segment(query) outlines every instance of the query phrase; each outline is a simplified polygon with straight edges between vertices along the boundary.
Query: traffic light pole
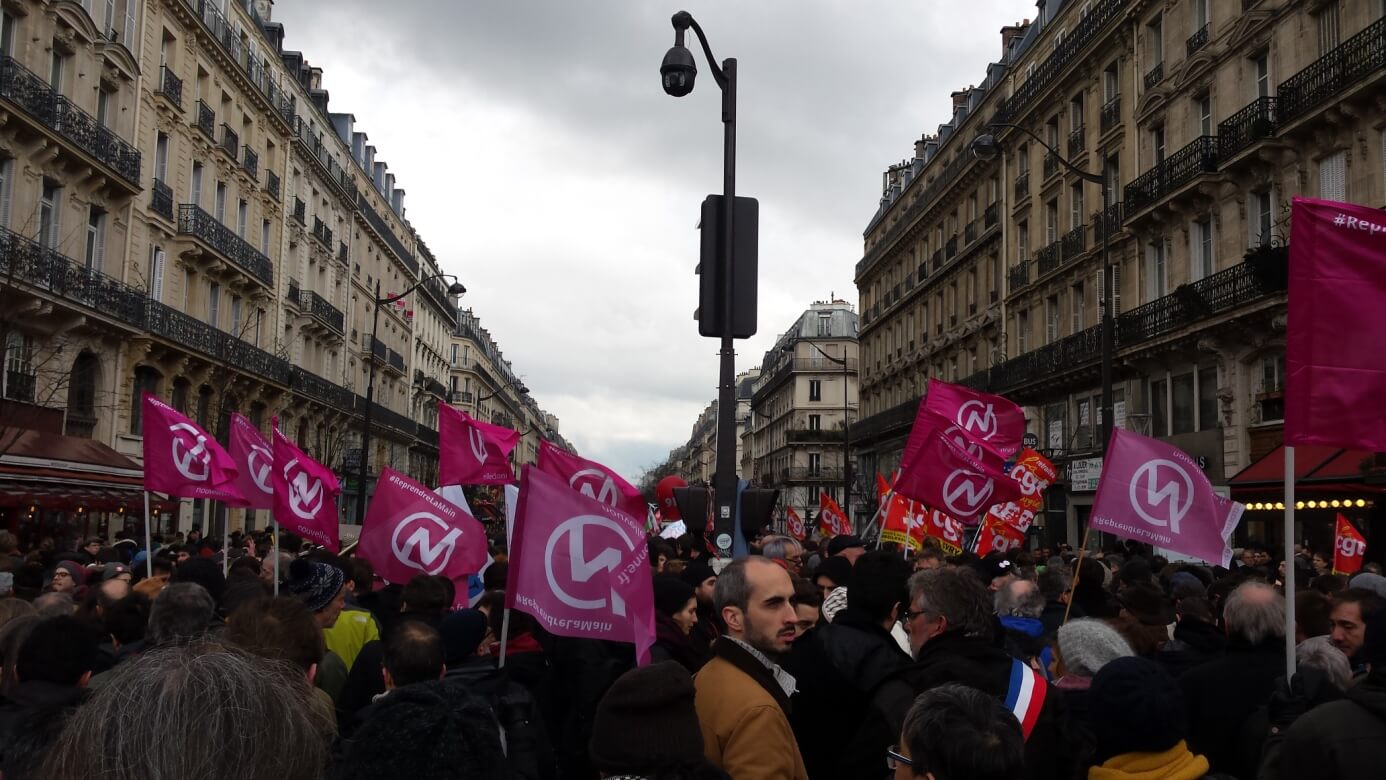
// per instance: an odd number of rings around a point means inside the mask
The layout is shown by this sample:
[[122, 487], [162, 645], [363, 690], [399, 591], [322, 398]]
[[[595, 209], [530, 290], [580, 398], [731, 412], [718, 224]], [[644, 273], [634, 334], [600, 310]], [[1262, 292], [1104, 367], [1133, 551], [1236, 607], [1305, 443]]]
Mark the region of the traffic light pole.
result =
[[[717, 80], [722, 92], [722, 119], [724, 126], [724, 171], [721, 275], [722, 325], [718, 403], [716, 466], [714, 478], [714, 499], [716, 507], [713, 542], [720, 557], [730, 557], [732, 548], [737, 485], [735, 356], [733, 330], [733, 270], [735, 266], [734, 249], [736, 126], [736, 59], [728, 58], [722, 62], [721, 75]], [[701, 29], [694, 28], [701, 38]]]

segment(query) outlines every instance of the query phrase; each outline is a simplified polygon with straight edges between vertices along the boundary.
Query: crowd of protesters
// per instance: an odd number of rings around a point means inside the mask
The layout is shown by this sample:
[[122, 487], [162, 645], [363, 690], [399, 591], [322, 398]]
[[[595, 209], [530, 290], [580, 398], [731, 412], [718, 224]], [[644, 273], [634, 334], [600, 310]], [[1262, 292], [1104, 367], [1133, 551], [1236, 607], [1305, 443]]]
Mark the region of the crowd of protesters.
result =
[[[850, 779], [1175, 778], [1378, 778], [1386, 765], [1386, 580], [1372, 566], [1349, 579], [1326, 571], [1324, 555], [1303, 549], [1294, 558], [1296, 593], [1284, 592], [1285, 563], [1260, 546], [1248, 546], [1231, 570], [1163, 559], [1134, 543], [1079, 557], [1069, 548], [948, 557], [937, 550], [870, 549], [851, 535], [806, 544], [780, 535], [760, 539], [752, 555], [718, 567], [692, 539], [649, 541], [657, 629], [650, 663], [639, 667], [631, 644], [553, 637], [522, 612], [503, 613], [506, 554], [499, 548], [469, 594], [448, 578], [423, 576], [384, 586], [366, 560], [259, 534], [208, 541], [194, 531], [143, 550], [136, 539], [44, 539], [28, 550], [0, 531], [0, 777], [19, 778], [449, 778]], [[1285, 599], [1294, 598], [1297, 674], [1286, 680]]]

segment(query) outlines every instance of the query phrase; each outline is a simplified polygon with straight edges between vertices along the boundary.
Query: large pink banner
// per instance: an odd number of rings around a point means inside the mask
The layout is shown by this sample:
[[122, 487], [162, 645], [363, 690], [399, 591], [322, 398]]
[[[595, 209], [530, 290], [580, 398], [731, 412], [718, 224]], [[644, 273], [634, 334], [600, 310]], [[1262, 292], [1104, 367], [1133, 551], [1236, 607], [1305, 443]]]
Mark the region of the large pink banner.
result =
[[1089, 521], [1091, 528], [1166, 549], [1226, 567], [1231, 561], [1232, 551], [1227, 542], [1246, 507], [1216, 494], [1208, 479], [1190, 456], [1173, 445], [1114, 427]]
[[931, 431], [910, 462], [903, 462], [893, 487], [896, 493], [943, 512], [961, 522], [974, 525], [990, 506], [1016, 500], [1024, 494], [1017, 482], [994, 464], [975, 457], [951, 438], [936, 429]]
[[510, 484], [516, 480], [508, 457], [520, 440], [520, 432], [478, 420], [440, 401], [439, 406], [440, 450], [439, 475], [440, 485], [483, 485]]
[[640, 663], [646, 663], [654, 640], [653, 592], [647, 545], [641, 522], [620, 510], [570, 489], [567, 482], [528, 465], [524, 467], [506, 587], [506, 605], [531, 615], [548, 631], [556, 635], [634, 642]]
[[338, 480], [331, 470], [310, 458], [284, 436], [277, 426], [277, 418], [273, 424], [274, 429], [272, 482], [274, 490], [273, 515], [278, 524], [291, 532], [336, 552], [340, 550], [338, 513], [336, 498], [340, 491]]
[[243, 499], [236, 487], [237, 469], [234, 460], [219, 443], [194, 422], [152, 395], [145, 393], [142, 397], [142, 417], [144, 489], [179, 497], [212, 499], [240, 505]]
[[626, 512], [637, 518], [645, 518], [648, 513], [648, 506], [641, 491], [604, 465], [567, 452], [546, 441], [541, 441], [539, 449], [537, 466], [540, 470], [565, 480], [571, 488], [577, 490], [587, 497], [601, 501]]
[[418, 574], [441, 575], [455, 581], [480, 571], [489, 558], [484, 526], [465, 510], [397, 471], [385, 467], [376, 484], [360, 537], [359, 553], [373, 564], [376, 573], [389, 582], [405, 583]]
[[272, 475], [273, 463], [273, 452], [269, 444], [250, 420], [238, 413], [232, 413], [230, 420], [230, 454], [238, 470], [236, 486], [244, 500], [240, 505], [249, 508], [272, 509], [274, 495]]
[[1327, 445], [1375, 452], [1386, 451], [1386, 363], [1378, 344], [1386, 308], [1386, 213], [1366, 206], [1297, 197], [1292, 203], [1286, 357], [1285, 443], [1291, 445]]
[[943, 382], [930, 378], [923, 407], [960, 428], [968, 438], [994, 453], [1004, 460], [1011, 457], [1020, 449], [1025, 431], [1025, 417], [1019, 406], [1003, 397], [980, 392], [958, 385]]

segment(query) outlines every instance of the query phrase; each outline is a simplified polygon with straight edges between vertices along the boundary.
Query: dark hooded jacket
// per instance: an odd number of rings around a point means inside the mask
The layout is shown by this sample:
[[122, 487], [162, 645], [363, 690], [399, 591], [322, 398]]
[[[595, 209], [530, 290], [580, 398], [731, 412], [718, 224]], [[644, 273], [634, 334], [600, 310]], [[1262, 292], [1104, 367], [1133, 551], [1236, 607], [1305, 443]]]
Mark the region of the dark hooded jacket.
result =
[[1281, 749], [1284, 743], [1284, 735], [1298, 718], [1317, 706], [1341, 699], [1343, 694], [1319, 668], [1301, 667], [1288, 686], [1283, 678], [1278, 679], [1268, 703], [1250, 717], [1242, 727], [1240, 748], [1241, 754], [1240, 765], [1246, 767], [1260, 767], [1255, 777], [1267, 777], [1279, 765]]
[[1193, 668], [1179, 678], [1189, 718], [1188, 744], [1191, 751], [1208, 758], [1212, 771], [1240, 777], [1255, 777], [1256, 766], [1242, 767], [1238, 748], [1241, 729], [1248, 718], [1268, 701], [1277, 679], [1285, 675], [1285, 640], [1273, 636], [1255, 645], [1235, 636], [1230, 640], [1224, 656]]
[[506, 749], [507, 761], [516, 780], [551, 780], [556, 775], [556, 763], [542, 718], [533, 698], [525, 687], [514, 680], [489, 657], [470, 657], [459, 663], [449, 665], [443, 679], [449, 689], [462, 691], [477, 697], [488, 704], [501, 728]]
[[1298, 718], [1286, 733], [1281, 748], [1279, 777], [1284, 779], [1318, 777], [1340, 780], [1373, 780], [1386, 774], [1386, 665], [1375, 669], [1345, 693], [1343, 699], [1318, 706]]
[[20, 683], [0, 702], [0, 771], [4, 778], [22, 779], [33, 776], [58, 737], [67, 719], [82, 700], [84, 691], [76, 686], [66, 686], [38, 680]]
[[1177, 678], [1194, 667], [1219, 657], [1226, 647], [1227, 638], [1223, 630], [1211, 623], [1192, 618], [1184, 618], [1175, 624], [1173, 638], [1157, 651], [1155, 658], [1173, 677]]

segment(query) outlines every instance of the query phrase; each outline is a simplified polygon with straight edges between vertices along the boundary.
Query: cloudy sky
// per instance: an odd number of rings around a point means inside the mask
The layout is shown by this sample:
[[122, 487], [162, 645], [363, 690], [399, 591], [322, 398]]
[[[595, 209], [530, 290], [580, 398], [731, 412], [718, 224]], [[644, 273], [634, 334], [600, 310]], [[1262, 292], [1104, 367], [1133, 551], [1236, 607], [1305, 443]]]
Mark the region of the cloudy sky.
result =
[[695, 418], [716, 393], [717, 343], [696, 335], [697, 224], [700, 199], [721, 190], [720, 94], [701, 57], [695, 92], [679, 100], [663, 94], [657, 67], [673, 39], [670, 16], [681, 7], [695, 14], [718, 58], [736, 57], [739, 65], [738, 193], [760, 199], [759, 335], [739, 344], [737, 370], [759, 364], [764, 352], [809, 303], [836, 295], [857, 303], [852, 271], [862, 252], [862, 230], [877, 206], [884, 167], [912, 154], [913, 140], [949, 117], [949, 92], [983, 80], [986, 64], [1000, 54], [999, 28], [1036, 12], [1028, 0], [764, 0], [392, 0], [278, 0], [272, 15], [286, 26], [286, 45], [322, 69], [332, 111], [353, 113], [407, 193], [407, 213], [447, 271], [458, 274], [470, 291], [463, 301], [480, 316], [542, 407], [561, 417], [561, 431], [584, 454], [634, 477], [687, 438]]

